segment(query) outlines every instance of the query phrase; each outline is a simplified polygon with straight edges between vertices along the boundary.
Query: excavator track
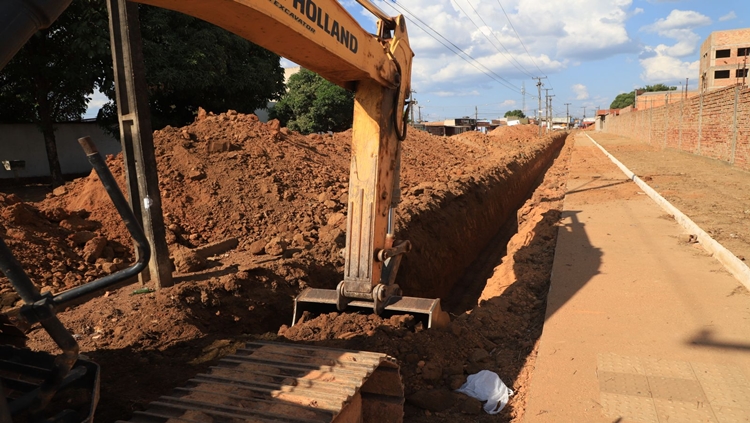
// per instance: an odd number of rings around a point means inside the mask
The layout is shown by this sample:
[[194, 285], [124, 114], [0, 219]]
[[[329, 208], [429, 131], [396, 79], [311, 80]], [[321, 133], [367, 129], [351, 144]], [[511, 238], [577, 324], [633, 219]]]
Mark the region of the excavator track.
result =
[[130, 421], [140, 423], [175, 422], [293, 422], [306, 423], [329, 422], [341, 423], [356, 422], [402, 422], [404, 395], [398, 365], [393, 357], [378, 353], [315, 347], [303, 345], [259, 342], [250, 342], [234, 354], [225, 357], [206, 374], [200, 374], [189, 380], [185, 387], [175, 389], [171, 395], [161, 397], [142, 412], [136, 412]]

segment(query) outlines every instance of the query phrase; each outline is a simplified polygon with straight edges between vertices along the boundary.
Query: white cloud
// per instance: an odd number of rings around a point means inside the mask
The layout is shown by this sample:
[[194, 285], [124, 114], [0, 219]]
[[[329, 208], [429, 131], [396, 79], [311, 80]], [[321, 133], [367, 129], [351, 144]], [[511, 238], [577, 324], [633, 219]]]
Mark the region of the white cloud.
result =
[[470, 90], [472, 91], [435, 91], [432, 93], [440, 97], [447, 97], [468, 96], [478, 96], [480, 95], [479, 91], [475, 90]]
[[499, 106], [514, 106], [518, 103], [516, 101], [511, 99], [508, 99], [499, 104], [501, 105]]
[[686, 78], [694, 78], [699, 73], [699, 61], [689, 62], [682, 61], [678, 58], [660, 54], [655, 56], [640, 60], [644, 70], [641, 74], [641, 79], [648, 83], [675, 83], [675, 81], [680, 81]]
[[665, 18], [661, 18], [652, 24], [645, 26], [640, 30], [657, 33], [661, 37], [676, 40], [674, 45], [661, 44], [644, 47], [640, 55], [640, 63], [643, 68], [641, 79], [648, 83], [669, 83], [689, 77], [693, 77], [698, 74], [699, 61], [684, 61], [680, 58], [695, 55], [702, 38], [692, 30], [713, 23], [710, 18], [698, 12], [689, 10], [685, 11], [675, 9]]
[[[403, 13], [406, 17], [411, 46], [415, 53], [411, 85], [425, 94], [445, 90], [447, 84], [451, 84], [451, 91], [462, 91], [458, 88], [476, 89], [478, 84], [485, 84], [489, 90], [499, 85], [494, 79], [504, 78], [510, 81], [542, 75], [553, 75], [568, 68], [572, 63], [604, 58], [623, 52], [637, 52], [637, 45], [628, 35], [625, 25], [628, 18], [641, 12], [632, 6], [633, 0], [569, 0], [564, 7], [547, 0], [502, 0], [502, 4], [512, 23], [511, 27], [496, 0], [411, 0], [407, 2], [383, 0], [375, 0], [382, 9], [391, 14]], [[481, 65], [466, 63], [443, 45], [452, 43], [476, 59]], [[425, 31], [427, 27], [436, 29], [449, 40], [436, 39]], [[512, 88], [502, 90], [520, 92], [520, 83], [511, 83]], [[513, 28], [519, 33], [524, 45], [520, 43]]]
[[589, 98], [588, 88], [584, 85], [579, 83], [577, 84], [576, 84], [571, 87], [572, 91], [576, 94], [576, 100], [585, 100]]
[[681, 10], [673, 9], [666, 18], [661, 18], [654, 23], [641, 28], [645, 31], [663, 33], [661, 32], [677, 29], [691, 29], [711, 24], [711, 19], [708, 17], [698, 12], [689, 10]]
[[721, 16], [719, 19], [719, 21], [727, 21], [732, 20], [737, 18], [737, 16], [734, 11], [731, 11], [725, 15]]

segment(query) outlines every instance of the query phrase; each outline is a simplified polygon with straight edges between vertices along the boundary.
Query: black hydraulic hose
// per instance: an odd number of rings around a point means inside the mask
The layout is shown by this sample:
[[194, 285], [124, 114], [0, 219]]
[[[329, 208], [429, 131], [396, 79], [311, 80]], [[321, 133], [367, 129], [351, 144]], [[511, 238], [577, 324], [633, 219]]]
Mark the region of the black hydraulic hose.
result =
[[47, 298], [41, 295], [12, 253], [2, 238], [0, 238], [0, 269], [10, 281], [16, 291], [25, 303], [27, 308], [31, 308], [43, 327], [63, 352], [55, 358], [55, 371], [42, 384], [39, 389], [39, 394], [34, 400], [32, 407], [32, 413], [45, 407], [71, 369], [78, 357], [79, 347], [76, 341], [70, 333], [57, 318], [52, 307], [45, 302]]
[[0, 237], [0, 269], [4, 275], [8, 278], [16, 292], [26, 304], [32, 304], [42, 299], [42, 296], [23, 269], [21, 265], [16, 259], [3, 239]]
[[52, 301], [54, 305], [61, 305], [96, 291], [106, 288], [124, 280], [137, 275], [146, 268], [150, 258], [151, 251], [147, 239], [134, 214], [101, 155], [90, 137], [85, 137], [78, 140], [85, 152], [89, 161], [95, 170], [109, 196], [135, 242], [137, 250], [137, 261], [127, 268], [102, 278], [59, 294], [53, 297]]
[[104, 160], [89, 137], [78, 139], [80, 143], [134, 240], [138, 251], [138, 260], [131, 266], [118, 272], [52, 297], [42, 295], [27, 275], [2, 238], [0, 238], [0, 269], [9, 280], [25, 304], [22, 314], [38, 321], [63, 352], [55, 358], [55, 370], [40, 386], [31, 406], [32, 415], [39, 414], [52, 398], [70, 372], [78, 357], [79, 347], [75, 339], [55, 315], [55, 307], [101, 289], [105, 288], [136, 275], [146, 267], [150, 257], [150, 250], [145, 234], [138, 224], [129, 206]]

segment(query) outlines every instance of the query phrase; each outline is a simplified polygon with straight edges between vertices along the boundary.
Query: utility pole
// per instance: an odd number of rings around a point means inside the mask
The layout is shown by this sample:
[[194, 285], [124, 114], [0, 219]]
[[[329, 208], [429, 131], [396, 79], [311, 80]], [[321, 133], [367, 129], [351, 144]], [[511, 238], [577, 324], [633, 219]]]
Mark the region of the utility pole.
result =
[[420, 124], [423, 120], [422, 121], [422, 116], [421, 109], [424, 107], [422, 106], [417, 106], [418, 108], [418, 117]]
[[410, 90], [409, 97], [411, 123], [413, 124], [415, 123], [414, 118], [414, 107], [417, 103], [413, 98], [413, 94], [417, 92], [414, 90]]
[[549, 132], [550, 128], [550, 121], [551, 115], [550, 113], [551, 97], [553, 97], [548, 94], [548, 92], [553, 89], [545, 89], [545, 110], [546, 124], [547, 132]]
[[554, 95], [548, 95], [549, 100], [548, 111], [549, 109], [548, 130], [551, 130], [553, 125], [553, 118], [554, 120], [553, 113], [553, 102], [552, 98], [556, 96]]
[[479, 107], [475, 106], [475, 130], [479, 129], [478, 128], [478, 108]]
[[570, 125], [570, 119], [569, 110], [569, 106], [573, 103], [564, 103], [566, 106], [566, 130], [569, 129]]
[[522, 96], [522, 111], [525, 116], [526, 114], [526, 100], [525, 93], [526, 95], [525, 85], [525, 81], [522, 81], [522, 88], [521, 92]]
[[539, 137], [541, 138], [542, 134], [541, 119], [541, 88], [543, 84], [542, 85], [541, 79], [545, 79], [548, 77], [534, 77], [531, 79], [535, 79], [537, 80], [537, 84], [536, 85], [538, 89], [538, 108], [537, 113], [539, 129]]
[[583, 108], [583, 118], [581, 122], [582, 126], [586, 117], [586, 106], [581, 107]]

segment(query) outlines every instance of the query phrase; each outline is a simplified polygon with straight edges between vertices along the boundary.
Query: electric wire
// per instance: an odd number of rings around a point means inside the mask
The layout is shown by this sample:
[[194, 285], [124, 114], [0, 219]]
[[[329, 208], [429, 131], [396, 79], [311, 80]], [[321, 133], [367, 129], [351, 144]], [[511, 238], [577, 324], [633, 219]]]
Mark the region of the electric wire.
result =
[[[521, 94], [521, 90], [504, 78], [482, 64], [476, 59], [435, 30], [404, 6], [398, 3], [394, 3], [386, 2], [386, 4], [395, 10], [400, 13], [405, 13], [409, 15], [409, 20], [428, 35], [437, 41], [449, 50], [481, 72], [513, 92]], [[444, 42], [433, 35], [430, 31], [446, 41]], [[478, 67], [479, 65], [487, 71], [485, 71]], [[453, 48], [449, 47], [445, 42], [451, 45]], [[430, 29], [428, 31], [425, 27]]]
[[521, 44], [534, 65], [539, 71], [543, 76], [547, 76], [539, 67], [536, 63], [534, 59], [530, 54], [528, 50], [514, 26], [509, 16], [505, 10], [500, 0], [497, 0], [498, 3], [510, 26], [511, 27], [520, 43]]
[[[512, 54], [496, 35], [494, 31], [491, 31], [492, 35], [508, 54], [503, 53], [495, 44], [475, 22], [467, 12], [461, 7], [460, 3], [456, 2], [455, 3], [458, 7], [475, 27], [495, 49], [507, 59], [509, 63], [515, 67], [515, 68], [532, 79], [533, 75], [526, 70], [521, 63], [514, 58]], [[491, 28], [484, 20], [474, 7], [469, 0], [466, 0], [467, 3], [485, 26]]]

